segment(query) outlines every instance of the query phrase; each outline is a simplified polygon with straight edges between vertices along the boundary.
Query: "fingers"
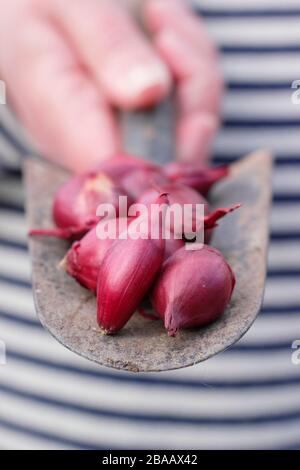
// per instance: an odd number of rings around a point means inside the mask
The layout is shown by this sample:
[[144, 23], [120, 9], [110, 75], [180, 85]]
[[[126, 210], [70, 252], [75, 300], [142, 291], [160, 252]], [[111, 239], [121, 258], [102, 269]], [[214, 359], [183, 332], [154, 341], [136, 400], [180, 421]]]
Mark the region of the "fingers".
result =
[[188, 40], [190, 47], [194, 46], [199, 50], [199, 41], [201, 45], [201, 56], [215, 56], [216, 52], [215, 48], [209, 37], [203, 21], [200, 16], [194, 14], [185, 0], [146, 0], [144, 15], [147, 26], [153, 33], [158, 33], [168, 29], [173, 31], [185, 37], [185, 41]]
[[109, 156], [119, 150], [119, 138], [109, 106], [104, 98], [85, 72], [78, 64], [78, 59], [68, 47], [57, 31], [47, 22], [31, 21], [20, 35], [17, 58], [12, 65], [10, 75], [11, 91], [15, 106], [23, 121], [37, 142], [42, 152], [72, 170], [79, 171], [87, 170], [101, 159]]
[[208, 163], [208, 156], [210, 151], [210, 147], [218, 127], [218, 121], [213, 115], [202, 112], [196, 113], [196, 112], [184, 116], [179, 121], [177, 128], [177, 155], [180, 160], [185, 161], [190, 161], [201, 160], [204, 164]]
[[73, 0], [71, 7], [67, 2], [55, 1], [55, 8], [53, 14], [67, 33], [75, 48], [81, 51], [84, 61], [112, 104], [129, 109], [149, 105], [159, 101], [167, 94], [170, 88], [171, 78], [167, 67], [141, 32], [126, 10], [116, 3], [109, 0], [88, 0]]
[[220, 105], [223, 87], [221, 75], [218, 68], [218, 60], [216, 52], [200, 19], [194, 16], [184, 3], [177, 0], [149, 0], [145, 12], [145, 20], [148, 26], [153, 32], [157, 49], [170, 68], [178, 82], [178, 101], [180, 113], [177, 136], [177, 158], [183, 160], [207, 159], [212, 141], [218, 126]]

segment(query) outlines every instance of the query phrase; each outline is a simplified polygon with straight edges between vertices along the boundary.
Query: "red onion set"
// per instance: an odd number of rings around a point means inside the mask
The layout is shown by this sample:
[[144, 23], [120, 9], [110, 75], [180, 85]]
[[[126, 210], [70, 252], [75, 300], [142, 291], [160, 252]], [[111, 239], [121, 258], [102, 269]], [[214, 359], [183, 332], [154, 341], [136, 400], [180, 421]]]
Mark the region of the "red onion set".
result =
[[[113, 334], [121, 330], [137, 309], [150, 318], [141, 307], [143, 300], [150, 298], [156, 314], [162, 319], [169, 336], [175, 336], [180, 329], [200, 327], [214, 321], [223, 313], [230, 301], [235, 283], [234, 273], [222, 254], [208, 244], [219, 219], [238, 208], [238, 204], [228, 208], [220, 208], [211, 212], [207, 198], [211, 187], [229, 174], [228, 167], [206, 168], [199, 164], [171, 163], [163, 167], [139, 158], [127, 155], [118, 155], [100, 164], [91, 172], [73, 177], [57, 191], [53, 204], [53, 218], [57, 228], [50, 229], [33, 229], [29, 234], [53, 236], [74, 241], [60, 265], [82, 285], [97, 295], [97, 321], [103, 333]], [[173, 221], [165, 227], [165, 211], [174, 204], [182, 208], [186, 204], [192, 204], [191, 221], [193, 228], [199, 223], [204, 230], [205, 244], [200, 249], [190, 240], [187, 250], [182, 222]], [[138, 217], [119, 212], [119, 196], [127, 196], [130, 204], [136, 202], [149, 208], [153, 203], [158, 210], [158, 217], [154, 217], [151, 210], [146, 224], [141, 224], [139, 238], [132, 236]], [[96, 214], [100, 204], [110, 204], [115, 210], [105, 218]], [[200, 220], [194, 208], [198, 204], [204, 205], [204, 213]], [[99, 237], [100, 230], [105, 232], [106, 238]], [[163, 236], [166, 229], [170, 237]], [[152, 228], [157, 235], [153, 239]]]

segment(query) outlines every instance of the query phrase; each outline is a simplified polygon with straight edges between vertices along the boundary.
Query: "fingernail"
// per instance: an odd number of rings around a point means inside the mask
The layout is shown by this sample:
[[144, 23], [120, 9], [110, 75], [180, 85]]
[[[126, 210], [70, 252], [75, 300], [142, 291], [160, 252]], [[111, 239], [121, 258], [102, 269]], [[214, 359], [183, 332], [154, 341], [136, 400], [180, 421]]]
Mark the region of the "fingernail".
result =
[[170, 84], [170, 78], [169, 73], [166, 66], [162, 64], [158, 63], [154, 64], [137, 65], [128, 71], [127, 75], [123, 76], [124, 84], [126, 87], [126, 93], [133, 99], [144, 96], [148, 94], [154, 89], [161, 89], [162, 91], [168, 88]]
[[167, 95], [171, 85], [171, 77], [168, 68], [161, 62], [155, 60], [148, 63], [142, 63], [133, 65], [122, 72], [115, 70], [106, 69], [106, 86], [111, 97], [116, 104], [128, 108], [150, 105], [160, 100]]

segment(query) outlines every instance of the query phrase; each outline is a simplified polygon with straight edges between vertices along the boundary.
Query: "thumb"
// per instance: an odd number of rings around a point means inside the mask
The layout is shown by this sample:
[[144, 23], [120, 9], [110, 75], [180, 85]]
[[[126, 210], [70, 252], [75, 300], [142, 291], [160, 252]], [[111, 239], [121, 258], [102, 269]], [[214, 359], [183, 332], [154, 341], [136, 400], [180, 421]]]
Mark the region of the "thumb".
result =
[[91, 0], [87, 2], [83, 0], [74, 0], [70, 9], [67, 2], [59, 2], [58, 6], [53, 13], [81, 55], [85, 63], [111, 103], [119, 107], [130, 109], [153, 104], [159, 101], [168, 93], [171, 83], [171, 76], [167, 67], [146, 37], [138, 27], [127, 9], [122, 5], [110, 0]]

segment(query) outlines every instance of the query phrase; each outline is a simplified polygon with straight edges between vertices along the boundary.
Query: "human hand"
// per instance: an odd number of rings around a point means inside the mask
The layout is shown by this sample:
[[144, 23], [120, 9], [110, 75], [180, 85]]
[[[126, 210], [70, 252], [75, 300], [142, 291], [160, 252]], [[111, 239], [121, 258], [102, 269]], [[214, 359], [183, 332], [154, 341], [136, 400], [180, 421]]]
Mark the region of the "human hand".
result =
[[145, 2], [143, 14], [145, 23], [152, 35], [152, 43], [144, 36], [123, 4], [109, 0], [25, 0], [11, 0], [2, 9], [0, 19], [0, 72], [7, 84], [8, 92], [17, 113], [43, 153], [52, 159], [75, 171], [82, 171], [91, 167], [102, 159], [110, 156], [121, 149], [120, 133], [114, 116], [113, 107], [124, 109], [135, 109], [158, 102], [170, 92], [172, 80], [176, 80], [179, 109], [177, 132], [177, 158], [182, 160], [205, 159], [218, 122], [222, 83], [216, 52], [200, 19], [194, 15], [184, 3], [176, 0], [149, 0]]

